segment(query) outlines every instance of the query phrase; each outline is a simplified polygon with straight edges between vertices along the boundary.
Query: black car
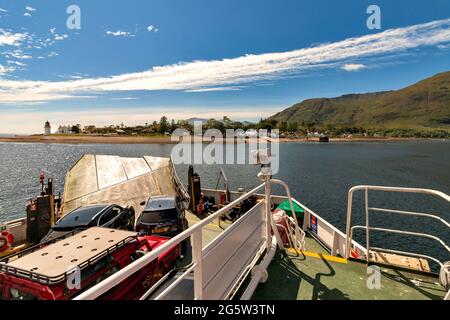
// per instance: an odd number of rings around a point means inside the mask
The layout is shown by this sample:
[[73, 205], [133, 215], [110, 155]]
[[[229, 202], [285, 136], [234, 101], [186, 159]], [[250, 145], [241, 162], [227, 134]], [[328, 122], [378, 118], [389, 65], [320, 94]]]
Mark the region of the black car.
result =
[[187, 228], [187, 220], [185, 219], [184, 212], [181, 205], [175, 196], [155, 196], [149, 198], [142, 213], [138, 219], [137, 223], [136, 230], [142, 234], [149, 235], [156, 235], [170, 237], [175, 236]]
[[70, 212], [58, 220], [41, 242], [46, 242], [71, 231], [78, 229], [86, 229], [91, 227], [98, 226], [109, 228], [134, 231], [135, 211], [133, 207], [128, 207], [124, 208], [118, 205], [112, 204], [108, 205], [96, 205], [80, 207]]

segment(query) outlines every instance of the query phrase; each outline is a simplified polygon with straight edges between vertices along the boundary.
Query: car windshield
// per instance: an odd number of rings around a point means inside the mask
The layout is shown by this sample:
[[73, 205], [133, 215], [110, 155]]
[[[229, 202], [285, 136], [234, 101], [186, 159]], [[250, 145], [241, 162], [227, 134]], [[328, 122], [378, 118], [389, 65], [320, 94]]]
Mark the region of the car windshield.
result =
[[144, 211], [141, 216], [141, 222], [144, 223], [150, 224], [151, 223], [158, 223], [172, 221], [177, 219], [178, 217], [178, 212], [174, 207], [173, 209], [154, 211]]
[[106, 208], [106, 206], [91, 206], [87, 207], [82, 207], [74, 210], [66, 215], [61, 219], [57, 222], [53, 228], [55, 231], [74, 228], [86, 226], [90, 223], [97, 213]]

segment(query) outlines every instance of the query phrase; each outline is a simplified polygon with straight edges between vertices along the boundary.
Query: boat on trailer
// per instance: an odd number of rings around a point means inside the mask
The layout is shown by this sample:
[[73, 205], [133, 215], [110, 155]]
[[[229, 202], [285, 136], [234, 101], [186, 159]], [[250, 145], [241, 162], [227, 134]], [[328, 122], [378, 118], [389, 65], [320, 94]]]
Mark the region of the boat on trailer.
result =
[[[186, 240], [190, 243], [185, 258], [175, 269], [163, 277], [142, 296], [140, 300], [185, 299], [209, 300], [214, 299], [298, 299], [302, 300], [329, 299], [385, 300], [394, 299], [450, 299], [450, 248], [447, 243], [436, 235], [423, 232], [375, 227], [370, 224], [370, 217], [375, 213], [420, 218], [425, 230], [429, 220], [438, 221], [447, 231], [450, 227], [449, 221], [435, 214], [377, 207], [369, 205], [369, 194], [373, 192], [404, 194], [421, 194], [450, 204], [450, 197], [442, 192], [428, 189], [389, 187], [364, 185], [351, 188], [348, 194], [345, 230], [340, 230], [314, 211], [292, 197], [288, 186], [285, 182], [273, 178], [268, 166], [263, 166], [259, 177], [262, 183], [249, 191], [229, 191], [227, 182], [224, 189], [205, 189], [200, 187], [198, 175], [189, 184], [189, 190], [182, 192], [187, 199], [192, 195], [199, 196], [214, 204], [214, 209], [206, 214], [197, 212], [197, 202], [191, 204], [186, 212], [189, 228], [74, 298], [78, 300], [97, 299], [157, 259], [162, 253]], [[371, 246], [371, 236], [375, 232], [431, 239], [435, 241], [444, 259], [439, 259], [420, 252], [396, 250]], [[361, 225], [355, 223], [354, 197], [355, 193], [363, 193], [365, 223]], [[360, 243], [353, 238], [354, 230], [365, 230], [365, 244]], [[272, 190], [274, 185], [282, 186], [285, 195], [273, 195]], [[227, 219], [231, 212], [238, 212], [234, 219]], [[72, 181], [68, 174], [65, 187]], [[298, 217], [299, 207], [304, 216]], [[124, 180], [122, 187], [130, 182]], [[280, 204], [283, 210], [277, 210]]]

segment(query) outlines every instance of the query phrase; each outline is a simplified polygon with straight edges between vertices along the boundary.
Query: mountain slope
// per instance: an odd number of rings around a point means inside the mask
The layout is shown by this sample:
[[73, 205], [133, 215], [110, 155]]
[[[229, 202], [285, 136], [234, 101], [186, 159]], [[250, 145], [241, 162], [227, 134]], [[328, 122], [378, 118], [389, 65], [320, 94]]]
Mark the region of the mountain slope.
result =
[[331, 125], [336, 126], [359, 126], [367, 128], [435, 128], [450, 129], [450, 71], [441, 73], [400, 90], [362, 94], [350, 94], [335, 98], [323, 98], [306, 100], [274, 115], [269, 119], [291, 122], [313, 122], [319, 126]]

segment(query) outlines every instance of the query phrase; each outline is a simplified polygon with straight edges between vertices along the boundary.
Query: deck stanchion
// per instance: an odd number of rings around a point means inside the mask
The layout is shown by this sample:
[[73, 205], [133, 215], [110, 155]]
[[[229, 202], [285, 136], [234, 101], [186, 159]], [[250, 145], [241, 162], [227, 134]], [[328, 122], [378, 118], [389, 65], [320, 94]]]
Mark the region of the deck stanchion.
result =
[[370, 260], [370, 245], [369, 241], [370, 237], [369, 218], [369, 214], [368, 197], [368, 189], [366, 186], [365, 191], [365, 205], [366, 225], [366, 256], [367, 264], [369, 264]]
[[202, 261], [202, 230], [200, 229], [193, 233], [191, 238], [192, 244], [192, 251], [193, 263], [195, 264], [194, 273], [194, 296], [196, 300], [203, 300], [203, 284]]
[[270, 182], [269, 180], [265, 182], [265, 206], [266, 234], [266, 246], [267, 250], [269, 250], [271, 246], [271, 240], [272, 242], [271, 235], [271, 221], [272, 217], [271, 208], [271, 187]]

